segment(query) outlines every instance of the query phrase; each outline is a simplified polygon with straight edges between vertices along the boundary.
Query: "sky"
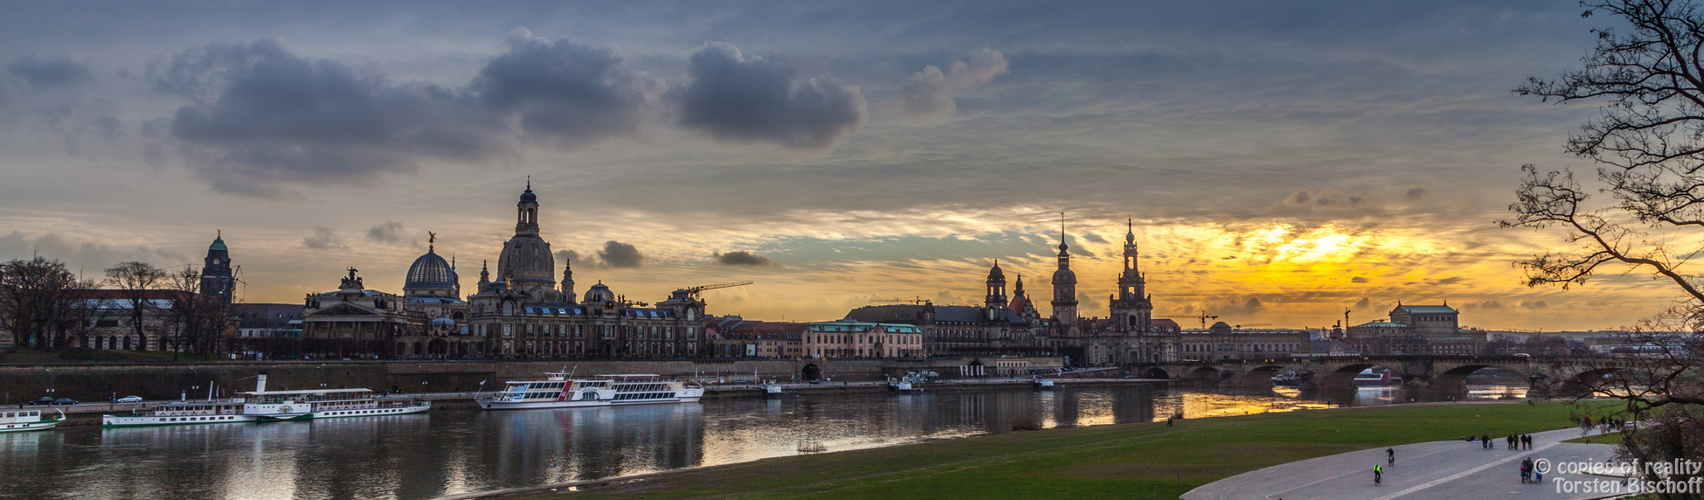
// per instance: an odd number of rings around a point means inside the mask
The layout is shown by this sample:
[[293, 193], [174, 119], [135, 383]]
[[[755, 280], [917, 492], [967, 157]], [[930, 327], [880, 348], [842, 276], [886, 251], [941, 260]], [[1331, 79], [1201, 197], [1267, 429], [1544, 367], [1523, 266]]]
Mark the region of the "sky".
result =
[[1545, 103], [1509, 92], [1530, 76], [1552, 77], [1577, 66], [1608, 17], [1583, 18], [1576, 2], [502, 2], [6, 2], [0, 6], [0, 260], [43, 255], [90, 277], [123, 260], [196, 267], [218, 231], [241, 269], [241, 301], [299, 303], [306, 294], [334, 289], [347, 266], [359, 268], [369, 287], [400, 294], [404, 273], [435, 231], [437, 253], [455, 258], [466, 294], [513, 231], [515, 202], [529, 180], [539, 199], [542, 234], [559, 256], [572, 260], [580, 291], [600, 280], [632, 300], [657, 301], [679, 287], [741, 281], [754, 285], [704, 292], [711, 313], [796, 321], [836, 320], [855, 307], [899, 299], [980, 305], [986, 271], [995, 261], [1039, 303], [1048, 301], [1062, 211], [1084, 316], [1103, 316], [1116, 282], [1125, 231], [1135, 232], [1156, 315], [1198, 327], [1202, 311], [1236, 326], [1316, 327], [1384, 318], [1397, 303], [1455, 305], [1467, 327], [1584, 331], [1629, 325], [1673, 303], [1673, 289], [1642, 275], [1605, 275], [1568, 290], [1525, 287], [1513, 262], [1564, 244], [1562, 233], [1500, 228], [1524, 164], [1589, 171], [1593, 165], [1563, 153], [1563, 141], [1596, 111], [1590, 105]]

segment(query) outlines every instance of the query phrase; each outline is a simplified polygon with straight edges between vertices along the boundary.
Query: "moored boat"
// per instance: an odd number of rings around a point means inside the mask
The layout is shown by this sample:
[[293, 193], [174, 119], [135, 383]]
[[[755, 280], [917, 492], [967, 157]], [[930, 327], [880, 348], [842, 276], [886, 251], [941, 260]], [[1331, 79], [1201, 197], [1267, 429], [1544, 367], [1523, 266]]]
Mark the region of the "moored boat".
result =
[[601, 375], [584, 379], [570, 379], [568, 372], [545, 373], [545, 380], [523, 381], [508, 381], [504, 390], [490, 397], [479, 397], [474, 400], [482, 409], [493, 410], [591, 407], [629, 405], [690, 403], [699, 401], [704, 391], [702, 387], [652, 374], [623, 374]]
[[102, 428], [172, 425], [181, 425], [255, 422], [257, 417], [243, 413], [245, 403], [242, 398], [221, 401], [209, 402], [174, 402], [136, 410], [129, 414], [107, 414], [102, 417]]
[[8, 410], [0, 411], [0, 433], [7, 432], [19, 432], [45, 430], [51, 429], [67, 418], [62, 410], [55, 409], [57, 416], [44, 415], [41, 410]]
[[1374, 387], [1395, 385], [1400, 382], [1392, 378], [1392, 371], [1385, 369], [1372, 369], [1370, 368], [1362, 372], [1355, 377], [1353, 381], [1356, 386], [1361, 387]]
[[429, 411], [432, 402], [419, 400], [409, 397], [376, 395], [369, 388], [272, 391], [266, 390], [266, 375], [262, 374], [259, 378], [256, 391], [239, 393], [244, 399], [243, 413], [263, 422], [411, 414]]

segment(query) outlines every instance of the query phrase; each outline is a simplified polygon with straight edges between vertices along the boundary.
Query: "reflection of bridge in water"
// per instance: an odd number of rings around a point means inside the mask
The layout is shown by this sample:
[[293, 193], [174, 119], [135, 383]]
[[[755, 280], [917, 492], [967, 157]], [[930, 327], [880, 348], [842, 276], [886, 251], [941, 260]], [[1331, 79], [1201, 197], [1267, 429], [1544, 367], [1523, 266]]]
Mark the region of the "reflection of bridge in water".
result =
[[1167, 379], [1178, 381], [1207, 381], [1239, 387], [1266, 387], [1272, 385], [1271, 377], [1290, 369], [1301, 376], [1304, 384], [1326, 389], [1352, 388], [1355, 375], [1374, 366], [1387, 368], [1405, 384], [1422, 384], [1434, 392], [1454, 392], [1462, 389], [1470, 375], [1485, 369], [1497, 369], [1521, 375], [1536, 388], [1559, 389], [1579, 388], [1604, 377], [1634, 369], [1635, 365], [1629, 360], [1610, 358], [1537, 358], [1516, 356], [1388, 355], [1373, 356], [1280, 357], [1260, 359], [1229, 359], [1143, 364], [1132, 367], [1132, 372], [1144, 378]]

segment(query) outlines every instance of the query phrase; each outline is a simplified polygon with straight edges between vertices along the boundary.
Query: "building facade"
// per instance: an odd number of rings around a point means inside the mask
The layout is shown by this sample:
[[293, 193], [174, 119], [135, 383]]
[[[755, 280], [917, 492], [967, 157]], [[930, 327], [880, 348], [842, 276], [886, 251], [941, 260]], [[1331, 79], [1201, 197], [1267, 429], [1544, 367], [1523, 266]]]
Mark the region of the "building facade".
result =
[[923, 356], [924, 335], [915, 325], [888, 323], [872, 323], [855, 321], [813, 322], [804, 336], [803, 347], [809, 358], [914, 358]]
[[487, 353], [502, 358], [594, 357], [603, 358], [692, 357], [709, 354], [703, 338], [705, 304], [693, 290], [678, 289], [666, 299], [652, 306], [617, 295], [600, 281], [588, 289], [584, 297], [576, 295], [570, 262], [565, 262], [560, 288], [555, 280], [554, 258], [549, 243], [541, 237], [537, 197], [528, 184], [517, 205], [515, 233], [500, 251], [495, 279], [488, 267], [482, 266], [477, 292], [468, 298], [467, 326], [472, 337], [484, 339]]
[[1380, 355], [1477, 355], [1487, 350], [1488, 342], [1484, 331], [1460, 328], [1459, 312], [1446, 304], [1438, 305], [1399, 305], [1390, 312], [1388, 321], [1383, 319], [1349, 327], [1345, 332], [1343, 342], [1361, 353]]

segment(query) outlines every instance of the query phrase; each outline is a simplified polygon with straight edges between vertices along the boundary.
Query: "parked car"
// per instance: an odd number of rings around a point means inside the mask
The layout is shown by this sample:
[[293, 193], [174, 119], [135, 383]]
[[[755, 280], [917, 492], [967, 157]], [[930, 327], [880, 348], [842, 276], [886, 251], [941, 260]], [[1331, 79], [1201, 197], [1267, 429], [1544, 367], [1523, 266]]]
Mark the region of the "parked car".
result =
[[53, 404], [60, 405], [73, 405], [78, 404], [78, 401], [68, 398], [60, 398], [55, 400]]
[[27, 404], [32, 405], [52, 405], [55, 403], [55, 399], [51, 397], [44, 397], [39, 399], [31, 401]]
[[121, 398], [115, 400], [115, 402], [120, 403], [139, 403], [143, 401], [143, 397], [132, 395]]

